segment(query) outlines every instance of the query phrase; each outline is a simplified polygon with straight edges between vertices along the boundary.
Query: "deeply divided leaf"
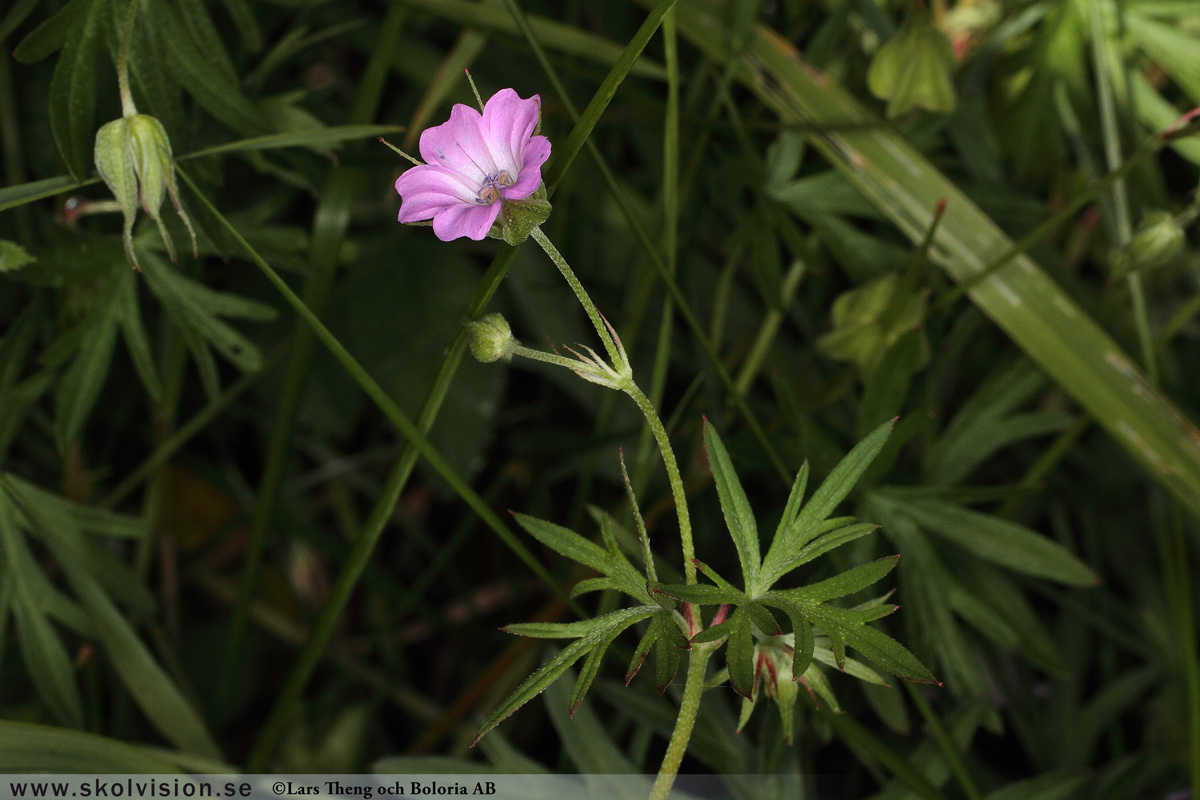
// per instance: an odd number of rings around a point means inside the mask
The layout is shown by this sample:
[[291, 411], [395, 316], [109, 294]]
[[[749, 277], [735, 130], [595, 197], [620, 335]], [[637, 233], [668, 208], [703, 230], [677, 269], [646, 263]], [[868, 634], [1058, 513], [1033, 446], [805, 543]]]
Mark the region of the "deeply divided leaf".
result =
[[746, 591], [752, 595], [758, 592], [758, 574], [761, 562], [757, 529], [752, 509], [727, 452], [711, 423], [705, 420], [704, 429], [706, 447], [723, 514], [737, 551], [744, 578]]

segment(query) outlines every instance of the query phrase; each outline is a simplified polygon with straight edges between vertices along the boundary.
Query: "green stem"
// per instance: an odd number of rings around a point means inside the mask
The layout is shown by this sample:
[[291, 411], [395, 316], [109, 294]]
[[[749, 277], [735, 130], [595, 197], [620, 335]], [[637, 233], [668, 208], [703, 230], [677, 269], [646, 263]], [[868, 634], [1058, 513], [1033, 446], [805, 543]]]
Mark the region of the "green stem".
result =
[[539, 227], [534, 227], [530, 235], [542, 248], [554, 263], [568, 283], [586, 312], [603, 344], [614, 366], [620, 364], [624, 360], [605, 321], [592, 300], [565, 259]]
[[706, 667], [712, 652], [711, 645], [694, 645], [690, 651], [687, 678], [675, 726], [668, 744], [665, 756], [650, 795], [650, 800], [666, 800], [681, 766], [696, 720], [705, 684]]
[[[622, 383], [604, 383], [626, 392], [635, 402], [643, 414], [656, 440], [668, 474], [679, 524], [686, 580], [689, 585], [696, 583], [695, 555], [689, 513], [681, 474], [665, 428], [652, 402], [637, 385], [630, 374]], [[617, 371], [628, 366], [626, 359], [604, 324], [597, 308], [563, 257], [539, 228], [534, 228], [531, 235], [548, 254], [566, 279], [607, 345], [611, 345], [610, 356]], [[578, 361], [516, 345], [512, 353], [565, 367], [578, 373], [587, 372], [602, 379], [607, 378]]]
[[[625, 379], [615, 386], [628, 394], [642, 412], [657, 442], [669, 479], [679, 525], [686, 583], [693, 586], [697, 582], [694, 546], [686, 495], [678, 465], [666, 430], [653, 404], [632, 378], [625, 355], [602, 320], [602, 316], [566, 261], [541, 230], [535, 227], [531, 235], [552, 259], [576, 295], [605, 344], [615, 368], [624, 373]], [[651, 800], [659, 800], [667, 797], [677, 774], [694, 726], [704, 685], [705, 668], [712, 649], [699, 644], [692, 649], [685, 689], [675, 727], [651, 795]], [[578, 372], [580, 363], [566, 358], [530, 350], [518, 345], [512, 352], [563, 366]], [[699, 608], [692, 607], [693, 614], [698, 620]]]
[[[1108, 168], [1114, 171], [1121, 163], [1121, 141], [1115, 107], [1114, 93], [1108, 66], [1110, 62], [1099, 0], [1092, 0], [1090, 11], [1094, 67], [1096, 78], [1102, 136]], [[1140, 274], [1131, 273], [1126, 280], [1130, 295], [1135, 327], [1148, 380], [1153, 385], [1158, 385], [1158, 369], [1152, 333]], [[1132, 236], [1132, 226], [1128, 195], [1124, 180], [1114, 181], [1112, 192], [1116, 231], [1115, 244], [1121, 248], [1127, 246]]]
[[132, 117], [138, 113], [132, 97], [128, 75], [128, 53], [140, 0], [131, 0], [128, 8], [126, 20], [118, 53], [117, 74], [123, 117]]
[[[643, 414], [658, 444], [669, 479], [678, 519], [683, 555], [686, 583], [692, 585], [696, 583], [695, 553], [686, 495], [678, 464], [669, 440], [667, 432], [651, 402], [635, 383], [631, 382], [625, 391], [635, 402]], [[698, 613], [698, 609], [693, 609], [693, 613]]]

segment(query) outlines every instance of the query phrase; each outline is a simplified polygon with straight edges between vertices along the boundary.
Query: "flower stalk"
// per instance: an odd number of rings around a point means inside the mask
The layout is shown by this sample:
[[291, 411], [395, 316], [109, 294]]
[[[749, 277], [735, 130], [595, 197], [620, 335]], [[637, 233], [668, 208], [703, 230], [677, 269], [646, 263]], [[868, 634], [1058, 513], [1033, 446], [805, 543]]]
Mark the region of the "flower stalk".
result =
[[138, 113], [131, 93], [128, 72], [128, 55], [137, 13], [141, 0], [131, 0], [128, 9], [117, 58], [117, 78], [123, 117], [131, 117]]

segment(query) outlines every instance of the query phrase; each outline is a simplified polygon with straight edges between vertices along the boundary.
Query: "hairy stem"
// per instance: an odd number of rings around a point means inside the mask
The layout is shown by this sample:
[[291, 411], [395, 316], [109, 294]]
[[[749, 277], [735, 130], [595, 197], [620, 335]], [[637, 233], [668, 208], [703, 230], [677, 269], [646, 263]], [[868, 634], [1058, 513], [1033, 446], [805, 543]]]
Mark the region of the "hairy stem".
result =
[[650, 800], [665, 800], [668, 796], [678, 773], [697, 718], [700, 702], [704, 689], [707, 663], [712, 652], [712, 644], [694, 645], [690, 652], [686, 682], [675, 727], [668, 744], [666, 753], [650, 795]]
[[594, 303], [567, 262], [539, 227], [534, 227], [530, 235], [542, 248], [555, 264], [575, 294], [590, 319], [610, 358], [615, 364], [621, 360], [619, 351], [607, 326]]
[[137, 110], [133, 100], [130, 88], [128, 73], [128, 54], [139, 4], [141, 0], [131, 0], [128, 11], [118, 53], [117, 68], [117, 73], [123, 117], [130, 117], [137, 114]]

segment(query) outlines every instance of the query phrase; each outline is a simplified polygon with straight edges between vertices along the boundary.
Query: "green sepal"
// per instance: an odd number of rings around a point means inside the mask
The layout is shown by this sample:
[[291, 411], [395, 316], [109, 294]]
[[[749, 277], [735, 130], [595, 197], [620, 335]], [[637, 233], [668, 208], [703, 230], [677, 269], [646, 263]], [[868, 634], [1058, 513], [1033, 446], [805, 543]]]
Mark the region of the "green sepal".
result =
[[492, 230], [489, 235], [494, 235], [499, 228], [499, 237], [511, 246], [516, 247], [528, 239], [533, 230], [547, 220], [552, 210], [543, 183], [531, 196], [518, 200], [501, 200], [502, 209]]
[[138, 184], [135, 160], [129, 134], [129, 119], [121, 118], [105, 124], [96, 133], [94, 151], [94, 161], [99, 174], [115, 197], [124, 217], [122, 237], [127, 259], [131, 266], [140, 269], [133, 249], [132, 230], [137, 211], [138, 199]]

